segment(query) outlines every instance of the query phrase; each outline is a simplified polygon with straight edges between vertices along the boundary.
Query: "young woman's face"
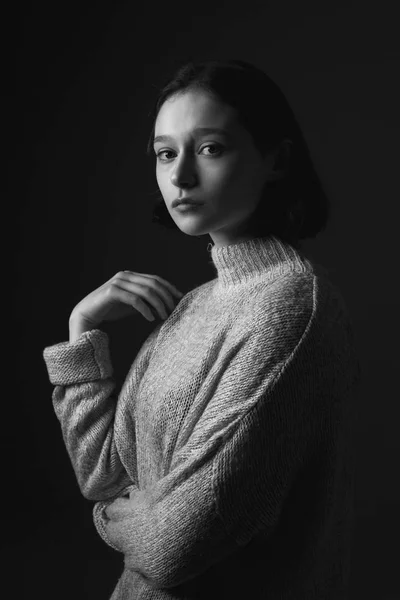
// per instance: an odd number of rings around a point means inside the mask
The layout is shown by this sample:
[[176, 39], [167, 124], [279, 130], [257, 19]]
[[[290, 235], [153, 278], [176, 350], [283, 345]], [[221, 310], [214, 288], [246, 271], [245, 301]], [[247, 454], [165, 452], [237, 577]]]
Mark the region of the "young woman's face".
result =
[[[248, 222], [258, 203], [263, 186], [270, 171], [271, 155], [263, 159], [255, 146], [250, 134], [237, 120], [233, 108], [218, 101], [211, 95], [201, 91], [192, 90], [167, 99], [162, 106], [156, 119], [154, 149], [157, 156], [156, 171], [157, 182], [171, 217], [182, 232], [195, 236], [209, 234], [216, 246], [228, 245], [253, 237], [247, 226]], [[174, 199], [188, 197], [203, 203], [193, 209], [183, 210], [172, 206]], [[201, 132], [198, 128], [219, 128], [221, 132]], [[158, 141], [157, 136], [168, 137]]]

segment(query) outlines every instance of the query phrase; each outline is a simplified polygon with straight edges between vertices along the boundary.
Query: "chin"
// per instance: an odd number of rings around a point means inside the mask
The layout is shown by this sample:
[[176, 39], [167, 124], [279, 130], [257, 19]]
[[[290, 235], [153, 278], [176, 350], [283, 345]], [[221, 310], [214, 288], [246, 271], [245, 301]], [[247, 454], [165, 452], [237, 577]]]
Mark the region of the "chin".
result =
[[176, 225], [180, 230], [183, 233], [190, 236], [200, 236], [208, 234], [210, 228], [193, 220], [192, 224], [187, 222], [185, 223], [180, 223], [176, 221], [175, 222]]
[[186, 235], [194, 237], [196, 237], [209, 234], [208, 233], [208, 231], [205, 231], [204, 228], [199, 228], [191, 227], [193, 228], [185, 227], [186, 228], [179, 227], [180, 231]]

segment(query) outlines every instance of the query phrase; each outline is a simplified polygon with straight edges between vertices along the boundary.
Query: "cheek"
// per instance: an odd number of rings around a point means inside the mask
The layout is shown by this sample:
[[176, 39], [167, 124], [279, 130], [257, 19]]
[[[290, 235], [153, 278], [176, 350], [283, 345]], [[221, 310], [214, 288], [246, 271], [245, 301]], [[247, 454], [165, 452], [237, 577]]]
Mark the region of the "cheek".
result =
[[221, 172], [221, 176], [226, 182], [231, 189], [246, 187], [251, 183], [252, 177], [252, 173], [254, 170], [253, 166], [245, 161], [243, 157], [235, 153], [226, 163], [222, 165]]
[[209, 184], [222, 190], [226, 190], [233, 191], [242, 178], [243, 176], [241, 165], [237, 158], [234, 158], [229, 160], [224, 160], [219, 162], [215, 161], [215, 164], [207, 165], [208, 168], [204, 171], [204, 184]]
[[260, 181], [260, 174], [251, 166], [246, 168], [242, 166], [242, 168], [237, 170], [233, 175], [230, 183], [230, 187], [233, 197], [243, 204], [243, 198], [246, 198], [248, 207], [251, 207], [257, 200], [260, 194], [262, 181]]
[[236, 199], [242, 198], [245, 191], [247, 194], [252, 187], [252, 179], [247, 172], [240, 168], [234, 168], [228, 169], [220, 175], [222, 176], [218, 180], [220, 184], [220, 189], [224, 196], [228, 196], [231, 202], [236, 202]]
[[164, 172], [163, 174], [158, 168], [156, 171], [156, 178], [157, 184], [162, 193], [163, 192], [166, 190], [167, 186], [167, 178]]

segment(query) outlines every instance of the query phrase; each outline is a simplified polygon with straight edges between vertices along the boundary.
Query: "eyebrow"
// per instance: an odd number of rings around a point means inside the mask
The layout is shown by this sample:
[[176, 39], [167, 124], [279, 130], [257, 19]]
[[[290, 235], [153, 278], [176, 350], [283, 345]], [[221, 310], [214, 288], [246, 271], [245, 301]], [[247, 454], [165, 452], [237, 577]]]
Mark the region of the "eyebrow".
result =
[[[230, 135], [226, 130], [219, 128], [210, 128], [205, 127], [201, 128], [196, 128], [192, 131], [201, 135], [206, 134], [216, 133], [221, 134], [230, 137]], [[153, 145], [157, 142], [161, 142], [172, 141], [173, 137], [169, 135], [161, 135], [154, 138]]]

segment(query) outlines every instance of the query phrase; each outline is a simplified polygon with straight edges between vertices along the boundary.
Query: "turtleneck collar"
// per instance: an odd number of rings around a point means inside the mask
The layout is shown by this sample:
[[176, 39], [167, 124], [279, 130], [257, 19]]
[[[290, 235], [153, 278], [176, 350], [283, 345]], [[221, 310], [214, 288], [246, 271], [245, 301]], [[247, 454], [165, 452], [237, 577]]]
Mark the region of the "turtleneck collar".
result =
[[300, 250], [272, 235], [264, 237], [257, 237], [237, 243], [218, 247], [213, 245], [211, 249], [209, 244], [208, 249], [212, 259], [211, 263], [217, 271], [218, 285], [223, 288], [247, 282], [256, 277], [268, 277], [271, 272], [277, 270], [281, 274], [288, 271], [305, 271], [311, 267], [311, 263]]

